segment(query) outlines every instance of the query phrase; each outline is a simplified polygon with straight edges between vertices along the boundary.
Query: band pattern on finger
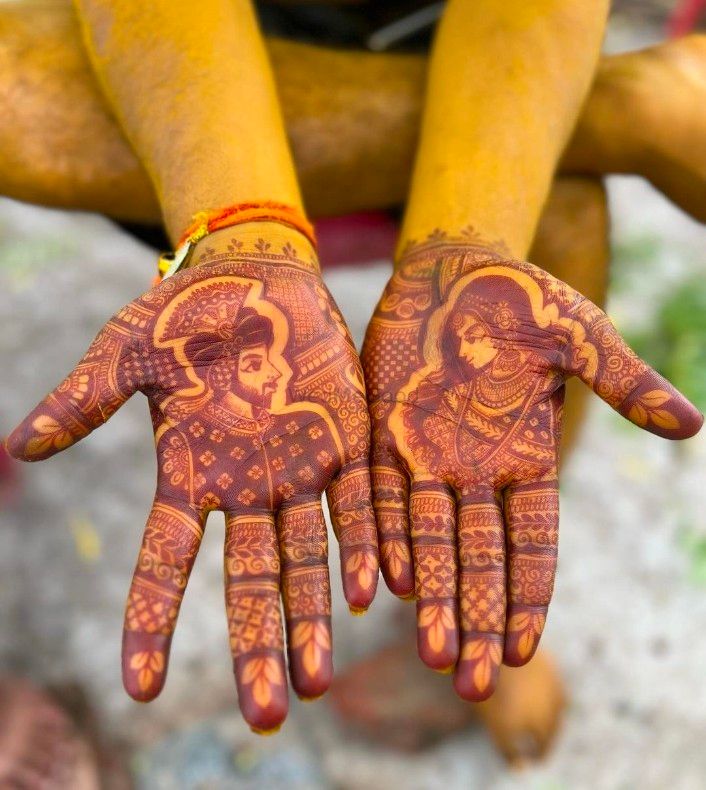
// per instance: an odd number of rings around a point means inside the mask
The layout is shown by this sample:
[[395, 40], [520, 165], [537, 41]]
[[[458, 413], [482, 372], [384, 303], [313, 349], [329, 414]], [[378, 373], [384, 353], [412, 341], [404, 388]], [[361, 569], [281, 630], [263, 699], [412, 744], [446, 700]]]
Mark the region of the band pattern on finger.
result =
[[202, 527], [195, 514], [163, 502], [155, 502], [148, 520], [126, 607], [123, 643], [123, 676], [126, 687], [131, 696], [140, 699], [150, 699], [160, 691], [166, 674], [169, 647], [183, 596], [202, 536]]
[[414, 561], [415, 589], [417, 599], [418, 647], [420, 656], [427, 665], [438, 670], [445, 670], [454, 665], [458, 656], [457, 596], [455, 528], [455, 503], [445, 486], [427, 483], [413, 485], [410, 500], [410, 522]]
[[241, 710], [246, 721], [257, 730], [267, 730], [279, 725], [286, 715], [288, 705], [284, 661], [279, 589], [279, 558], [272, 516], [238, 515], [228, 514], [227, 519], [227, 531], [225, 549], [226, 608], [228, 619], [230, 642]]
[[490, 695], [495, 686], [501, 662], [505, 627], [506, 592], [505, 587], [505, 541], [501, 512], [491, 493], [482, 501], [462, 501], [458, 513], [460, 580], [459, 600], [462, 641], [460, 660], [456, 670], [454, 683], [458, 693], [466, 699], [480, 701]]
[[406, 597], [412, 594], [414, 590], [413, 567], [408, 519], [408, 499], [409, 483], [407, 475], [398, 469], [382, 462], [374, 462], [371, 471], [374, 509], [379, 533], [381, 566], [388, 586], [394, 594]]
[[341, 563], [345, 598], [352, 608], [367, 608], [374, 596], [377, 583], [379, 565], [375, 516], [372, 509], [370, 475], [366, 461], [346, 470], [328, 487], [327, 496], [334, 530], [340, 545]]
[[546, 620], [546, 613], [552, 595], [557, 558], [559, 507], [559, 499], [556, 480], [514, 486], [509, 490], [505, 503], [505, 512], [508, 533], [509, 569], [508, 589], [509, 595], [507, 630], [504, 657], [505, 663], [516, 666], [526, 663], [535, 652]]
[[293, 687], [300, 696], [310, 698], [319, 696], [327, 689], [332, 677], [331, 638], [330, 618], [331, 612], [330, 585], [327, 561], [328, 555], [326, 528], [319, 501], [290, 506], [280, 512], [278, 525], [282, 565], [282, 591], [287, 621], [290, 671]]

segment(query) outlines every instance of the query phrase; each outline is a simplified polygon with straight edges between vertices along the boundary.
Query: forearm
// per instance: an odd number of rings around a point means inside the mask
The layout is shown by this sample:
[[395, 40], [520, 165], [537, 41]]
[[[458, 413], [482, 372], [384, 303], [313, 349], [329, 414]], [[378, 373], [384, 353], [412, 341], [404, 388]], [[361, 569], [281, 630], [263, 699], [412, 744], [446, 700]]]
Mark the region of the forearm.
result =
[[410, 240], [423, 238], [437, 228], [454, 234], [469, 226], [486, 241], [502, 243], [513, 256], [523, 257], [527, 254], [558, 160], [572, 130], [595, 71], [608, 7], [606, 0], [589, 4], [575, 0], [544, 0], [531, 4], [515, 0], [499, 4], [494, 0], [479, 0], [473, 3], [451, 0], [440, 24], [432, 52], [420, 140], [399, 250]]
[[96, 73], [124, 131], [142, 161], [154, 185], [170, 236], [176, 239], [196, 212], [248, 201], [275, 201], [301, 208], [301, 200], [268, 59], [250, 2], [243, 0], [203, 0], [197, 4], [184, 0], [153, 0], [149, 3], [122, 3], [115, 0], [75, 0], [85, 40]]

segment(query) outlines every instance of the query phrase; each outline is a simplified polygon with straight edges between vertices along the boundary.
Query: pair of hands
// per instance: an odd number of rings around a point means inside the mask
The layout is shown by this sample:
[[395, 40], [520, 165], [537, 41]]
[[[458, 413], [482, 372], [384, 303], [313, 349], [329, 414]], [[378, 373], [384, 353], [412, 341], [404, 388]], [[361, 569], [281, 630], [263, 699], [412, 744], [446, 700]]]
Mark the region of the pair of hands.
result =
[[135, 699], [150, 700], [162, 689], [178, 610], [210, 510], [226, 512], [224, 573], [229, 631], [241, 711], [253, 730], [270, 731], [286, 717], [288, 702], [280, 596], [284, 606], [291, 685], [300, 697], [315, 698], [326, 691], [332, 676], [330, 604], [326, 529], [320, 499], [325, 490], [340, 551], [344, 594], [353, 612], [365, 611], [374, 598], [378, 574], [378, 542], [383, 575], [395, 595], [417, 598], [419, 656], [434, 670], [453, 671], [455, 688], [467, 700], [482, 700], [492, 693], [501, 661], [517, 666], [531, 659], [542, 630], [553, 584], [558, 528], [557, 458], [564, 380], [576, 374], [623, 415], [643, 428], [672, 439], [694, 435], [703, 420], [695, 408], [627, 348], [603, 312], [568, 286], [529, 264], [506, 260], [468, 238], [449, 239], [440, 233], [407, 251], [386, 288], [369, 327], [362, 355], [365, 378], [343, 319], [321, 279], [314, 251], [297, 232], [269, 226], [222, 229], [198, 244], [193, 267], [174, 275], [125, 307], [105, 325], [73, 372], [31, 412], [6, 441], [12, 456], [38, 461], [66, 448], [102, 424], [138, 389], [148, 397], [158, 457], [158, 484], [126, 607], [122, 662], [125, 687]]

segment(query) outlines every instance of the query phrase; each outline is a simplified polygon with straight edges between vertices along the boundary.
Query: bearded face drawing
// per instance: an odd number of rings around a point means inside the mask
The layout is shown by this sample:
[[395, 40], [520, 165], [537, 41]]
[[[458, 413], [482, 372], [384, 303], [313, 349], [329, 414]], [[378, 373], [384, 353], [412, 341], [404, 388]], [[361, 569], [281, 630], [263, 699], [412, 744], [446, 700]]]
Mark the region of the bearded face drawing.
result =
[[[208, 279], [179, 294], [164, 311], [155, 328], [155, 345], [179, 362], [175, 375], [176, 386], [160, 404], [165, 424], [155, 432], [159, 441], [169, 442], [174, 448], [171, 458], [181, 455], [184, 485], [197, 501], [206, 501], [221, 508], [273, 507], [309, 487], [325, 486], [342, 461], [343, 449], [337, 429], [324, 404], [307, 401], [292, 401], [289, 386], [293, 373], [287, 358], [289, 328], [285, 314], [271, 301], [264, 298], [261, 282], [233, 276]], [[241, 463], [246, 464], [245, 475], [235, 473]], [[228, 462], [217, 465], [211, 458], [228, 458]]]
[[[404, 439], [400, 446], [411, 467], [424, 469], [429, 477], [447, 479], [462, 490], [473, 486], [476, 480], [510, 481], [516, 472], [538, 474], [555, 456], [556, 408], [551, 408], [548, 399], [555, 398], [554, 407], [563, 395], [562, 380], [554, 372], [552, 363], [566, 338], [566, 328], [553, 324], [551, 312], [540, 295], [526, 291], [515, 272], [498, 267], [491, 273], [462, 280], [451, 289], [447, 299], [431, 317], [423, 351], [426, 365], [401, 391], [400, 404], [392, 411], [389, 427]], [[552, 344], [539, 347], [537, 338], [552, 336]], [[555, 330], [547, 334], [538, 322]]]

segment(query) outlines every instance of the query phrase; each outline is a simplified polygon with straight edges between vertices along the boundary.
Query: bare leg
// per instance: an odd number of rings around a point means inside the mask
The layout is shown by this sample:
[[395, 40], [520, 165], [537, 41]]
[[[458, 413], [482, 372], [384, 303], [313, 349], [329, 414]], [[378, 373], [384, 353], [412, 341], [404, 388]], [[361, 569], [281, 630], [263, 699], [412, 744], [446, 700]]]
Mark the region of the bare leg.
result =
[[[82, 48], [71, 6], [29, 0], [0, 7], [0, 108], [4, 120], [0, 128], [0, 194], [46, 205], [98, 211], [120, 219], [152, 223], [161, 221], [158, 206], [150, 182], [105, 106]], [[270, 39], [269, 47], [306, 205], [315, 217], [400, 205], [407, 189], [419, 119], [426, 59], [420, 56], [354, 53]], [[701, 141], [706, 133], [706, 114], [693, 110], [703, 105], [706, 92], [706, 36], [693, 36], [640, 52], [604, 58], [573, 138], [563, 158], [562, 171], [598, 175], [611, 172], [633, 172], [645, 176], [694, 217], [706, 220], [706, 157]]]
[[[598, 178], [561, 176], [555, 180], [549, 200], [545, 206], [529, 257], [537, 265], [556, 277], [566, 282], [600, 306], [605, 304], [608, 281], [609, 261], [609, 222], [607, 200], [604, 186]], [[567, 381], [562, 442], [562, 460], [575, 444], [589, 398], [589, 390], [576, 379]]]

